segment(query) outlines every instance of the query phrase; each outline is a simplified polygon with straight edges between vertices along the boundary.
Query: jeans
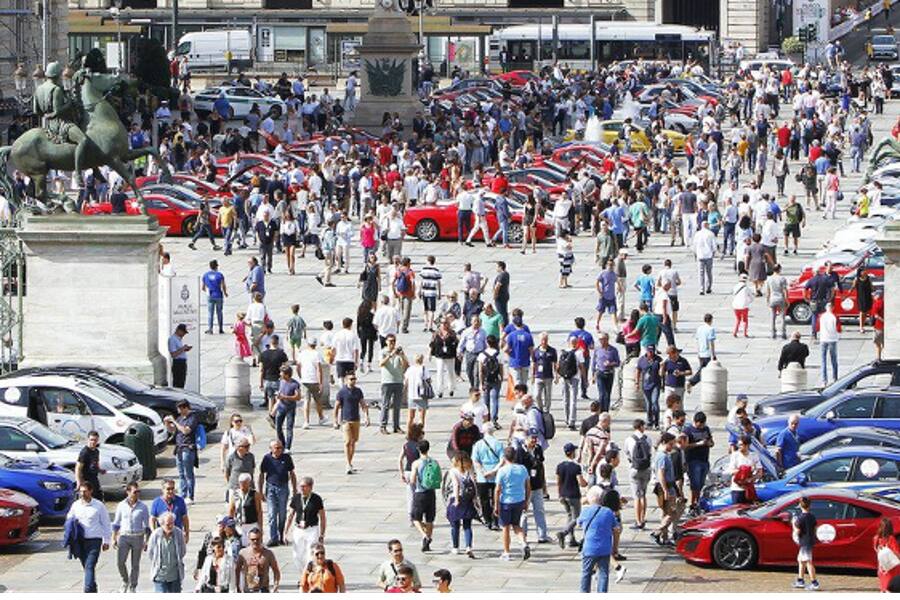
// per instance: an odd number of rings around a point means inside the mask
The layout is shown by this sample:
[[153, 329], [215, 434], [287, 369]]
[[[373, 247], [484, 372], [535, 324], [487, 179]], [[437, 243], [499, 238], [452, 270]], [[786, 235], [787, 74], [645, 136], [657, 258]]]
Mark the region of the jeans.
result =
[[606, 593], [608, 590], [609, 576], [609, 555], [603, 556], [582, 556], [582, 569], [580, 593], [590, 593], [591, 584], [594, 568], [598, 569], [597, 593]]
[[[538, 539], [548, 539], [545, 509], [544, 506], [544, 489], [532, 490], [530, 496], [530, 501], [537, 531], [537, 535]], [[527, 512], [523, 511], [520, 524], [527, 537], [528, 527], [528, 523]]]
[[772, 337], [776, 336], [777, 330], [777, 321], [780, 315], [781, 327], [781, 334], [783, 338], [786, 338], [786, 325], [785, 320], [787, 309], [787, 303], [782, 303], [778, 305], [770, 308], [771, 316], [771, 323]]
[[479, 384], [478, 360], [477, 362], [478, 354], [474, 352], [465, 352], [464, 357], [464, 362], [463, 362], [470, 389], [478, 388]]
[[215, 247], [216, 245], [214, 236], [209, 225], [203, 224], [198, 225], [192, 238], [190, 243], [194, 244], [200, 237], [207, 236], [211, 243]]
[[214, 298], [210, 297], [208, 300], [208, 330], [212, 332], [214, 319], [214, 313], [218, 321], [219, 331], [223, 332], [223, 310], [224, 298]]
[[499, 403], [501, 384], [497, 383], [498, 384], [485, 384], [485, 393], [487, 404], [489, 408], [490, 418], [493, 421], [497, 421], [499, 416]]
[[723, 235], [723, 254], [733, 254], [735, 250], [735, 245], [736, 241], [735, 236], [736, 223], [728, 222], [724, 222]]
[[819, 317], [824, 311], [824, 305], [821, 303], [817, 303], [822, 307], [822, 311], [811, 310], [811, 322], [812, 336], [815, 340], [817, 337], [817, 324]]
[[699, 460], [687, 461], [687, 469], [690, 487], [694, 491], [700, 491], [703, 487], [710, 469], [709, 461]]
[[837, 342], [821, 342], [821, 358], [822, 380], [822, 384], [825, 385], [828, 383], [828, 356], [830, 353], [830, 360], [833, 374], [832, 381], [836, 380], [838, 372], [837, 351]]
[[509, 299], [494, 298], [494, 307], [497, 312], [501, 315], [504, 327], [509, 324], [508, 305]]
[[182, 582], [178, 580], [170, 582], [160, 582], [154, 581], [154, 593], [182, 593]]
[[270, 274], [272, 270], [273, 256], [273, 245], [271, 242], [267, 244], [260, 243], [258, 249], [260, 266]]
[[233, 241], [234, 235], [234, 227], [226, 227], [222, 230], [224, 241], [224, 255], [230, 255], [232, 252]]
[[572, 498], [560, 497], [559, 500], [566, 512], [567, 522], [566, 527], [561, 531], [570, 538], [570, 541], [575, 542], [575, 531], [577, 524], [577, 520], [580, 515], [581, 509], [581, 502], [580, 498]]
[[453, 548], [458, 549], [459, 547], [459, 539], [460, 527], [462, 527], [464, 536], [465, 548], [468, 549], [472, 548], [473, 542], [472, 519], [463, 519], [460, 521], [450, 521], [451, 529], [451, 540]]
[[176, 464], [179, 476], [180, 490], [180, 495], [185, 499], [189, 499], [193, 501], [194, 497], [195, 484], [194, 467], [197, 454], [195, 449], [187, 448], [182, 448], [176, 451]]
[[712, 287], [713, 279], [712, 271], [713, 263], [713, 258], [707, 259], [697, 259], [698, 263], [700, 288], [700, 292], [710, 292]]
[[482, 520], [488, 526], [497, 524], [497, 518], [494, 514], [493, 505], [495, 486], [494, 480], [489, 482], [477, 482], [476, 485], [479, 497], [481, 510]]
[[597, 372], [597, 385], [599, 394], [600, 412], [608, 412], [610, 408], [612, 389], [615, 379], [615, 371], [611, 371], [607, 372]]
[[491, 239], [491, 242], [496, 242], [497, 238], [501, 238], [504, 246], [509, 244], [508, 231], [509, 221], [504, 219], [498, 219], [498, 223], [499, 229], [495, 233]]
[[81, 549], [79, 558], [84, 570], [83, 591], [86, 593], [98, 593], [95, 571], [101, 550], [102, 542], [102, 538], [87, 538], [81, 540]]
[[675, 343], [674, 333], [672, 329], [671, 319], [662, 314], [655, 313], [659, 321], [662, 334], [665, 336], [667, 344], [671, 346], [676, 344]]
[[402, 404], [404, 383], [383, 383], [381, 386], [382, 391], [381, 422], [381, 427], [387, 427], [388, 421], [388, 411], [391, 410], [393, 418], [393, 425], [394, 429], [399, 429], [401, 404]]
[[[117, 566], [123, 585], [128, 586], [129, 589], [133, 590], [137, 587], [140, 573], [140, 564], [143, 548], [144, 538], [143, 534], [132, 535], [120, 535], [118, 539], [117, 558]], [[128, 568], [129, 558], [130, 560], [130, 573]]]
[[273, 381], [265, 380], [263, 390], [265, 405], [267, 408], [272, 406], [275, 402], [276, 395], [278, 391], [279, 385], [279, 381]]
[[646, 421], [647, 427], [659, 427], [660, 408], [659, 403], [660, 390], [658, 386], [651, 389], [642, 389], [645, 401], [646, 413]]
[[563, 396], [566, 424], [570, 426], [574, 426], [577, 418], [577, 402], [579, 395], [579, 378], [577, 375], [572, 377], [563, 379]]
[[296, 402], [290, 402], [287, 406], [281, 403], [277, 407], [275, 413], [275, 427], [277, 437], [284, 447], [285, 451], [290, 452], [292, 446], [293, 432], [296, 414]]
[[458, 210], [457, 214], [458, 224], [458, 240], [461, 242], [465, 240], [471, 228], [472, 222], [471, 224], [472, 210]]
[[399, 299], [399, 306], [402, 316], [402, 320], [401, 324], [403, 333], [407, 333], [411, 314], [412, 306], [414, 298], [409, 296], [401, 296]]
[[265, 492], [267, 519], [269, 531], [269, 540], [282, 541], [286, 518], [288, 500], [289, 498], [289, 488], [287, 484], [283, 485], [274, 485], [267, 482]]

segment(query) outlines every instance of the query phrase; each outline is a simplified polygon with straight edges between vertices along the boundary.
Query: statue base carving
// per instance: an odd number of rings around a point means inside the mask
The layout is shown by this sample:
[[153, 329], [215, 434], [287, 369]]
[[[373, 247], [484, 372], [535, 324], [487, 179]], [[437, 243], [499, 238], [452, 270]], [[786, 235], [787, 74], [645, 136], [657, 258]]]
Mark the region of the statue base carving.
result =
[[26, 266], [26, 291], [24, 309], [23, 367], [75, 362], [90, 363], [126, 372], [144, 381], [162, 384], [166, 383], [166, 360], [158, 351], [158, 282], [157, 267], [158, 245], [165, 232], [154, 217], [54, 215], [28, 217], [19, 235], [25, 246]]

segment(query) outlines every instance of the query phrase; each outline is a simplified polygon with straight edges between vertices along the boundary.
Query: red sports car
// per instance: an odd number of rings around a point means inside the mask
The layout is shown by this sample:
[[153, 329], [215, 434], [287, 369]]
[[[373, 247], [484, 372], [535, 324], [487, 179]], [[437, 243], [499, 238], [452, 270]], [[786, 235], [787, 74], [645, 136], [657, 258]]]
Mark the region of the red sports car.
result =
[[523, 87], [530, 80], [540, 78], [534, 73], [527, 70], [514, 70], [505, 73], [494, 75], [493, 79], [503, 82], [507, 82], [514, 87]]
[[[147, 213], [154, 216], [158, 219], [160, 226], [168, 228], [169, 235], [177, 236], [192, 236], [195, 230], [199, 209], [184, 202], [168, 196], [157, 194], [144, 194], [146, 205]], [[110, 202], [85, 204], [81, 212], [86, 215], [109, 214], [113, 211]], [[130, 197], [126, 202], [126, 215], [139, 215], [140, 213], [137, 200]], [[221, 235], [221, 231], [217, 224], [217, 211], [212, 209], [211, 225], [214, 235]]]
[[896, 531], [900, 524], [900, 503], [890, 499], [855, 491], [838, 489], [810, 488], [783, 496], [763, 504], [712, 512], [684, 523], [676, 546], [677, 552], [690, 562], [716, 565], [729, 570], [747, 569], [756, 565], [795, 565], [798, 547], [792, 538], [792, 520], [800, 511], [798, 504], [801, 495], [811, 499], [811, 511], [817, 520], [815, 553], [815, 565], [875, 570], [877, 566], [877, 557], [872, 545], [882, 516], [890, 519]]
[[[835, 267], [834, 271], [839, 277], [839, 290], [836, 290], [833, 305], [833, 312], [839, 319], [846, 318], [852, 318], [857, 319], [859, 315], [857, 295], [853, 285], [857, 270]], [[799, 278], [789, 285], [787, 297], [788, 305], [788, 315], [794, 323], [807, 324], [811, 322], [812, 310], [809, 302], [805, 297], [805, 286], [807, 281], [811, 276], [804, 278], [802, 274]], [[876, 296], [882, 295], [884, 290], [884, 271], [883, 267], [879, 269], [867, 269], [869, 277], [872, 281], [873, 291]]]
[[39, 518], [38, 503], [27, 494], [3, 488], [0, 491], [0, 546], [14, 545], [28, 541], [38, 533], [38, 524]]
[[[457, 204], [449, 199], [435, 205], [418, 205], [407, 209], [403, 218], [409, 235], [415, 236], [423, 241], [433, 241], [441, 239], [457, 239], [458, 234], [457, 217]], [[508, 199], [511, 221], [508, 230], [508, 237], [511, 244], [521, 243], [523, 236], [522, 222], [524, 211], [523, 204], [513, 199]], [[493, 205], [496, 194], [485, 192], [486, 214], [489, 233], [492, 237], [499, 227]], [[536, 231], [538, 242], [552, 236], [553, 226], [544, 220], [538, 220]], [[473, 239], [482, 239], [482, 235], [479, 231]]]

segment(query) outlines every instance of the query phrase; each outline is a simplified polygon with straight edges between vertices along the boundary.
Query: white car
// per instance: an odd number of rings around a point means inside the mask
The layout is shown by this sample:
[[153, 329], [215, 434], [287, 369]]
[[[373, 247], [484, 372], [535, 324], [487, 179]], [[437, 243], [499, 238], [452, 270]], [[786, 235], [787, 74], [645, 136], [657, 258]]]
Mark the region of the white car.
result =
[[193, 102], [194, 110], [200, 118], [206, 118], [213, 109], [215, 101], [223, 94], [230, 106], [228, 113], [228, 119], [242, 119], [249, 114], [254, 104], [258, 105], [261, 114], [264, 118], [267, 113], [271, 112], [274, 120], [287, 113], [287, 106], [278, 96], [268, 96], [252, 88], [241, 86], [218, 86], [205, 89], [194, 95]]
[[137, 421], [149, 425], [153, 432], [156, 453], [164, 450], [169, 438], [168, 432], [159, 415], [151, 409], [131, 402], [119, 395], [92, 382], [72, 376], [30, 375], [31, 376], [11, 377], [0, 381], [0, 416], [28, 417], [47, 425], [51, 429], [66, 437], [82, 441], [92, 429], [98, 432], [102, 443], [121, 444], [127, 429]]
[[[74, 471], [83, 444], [76, 440], [64, 437], [32, 419], [15, 417], [0, 417], [0, 452], [14, 458], [36, 460], [40, 462], [52, 463]], [[103, 492], [113, 492], [121, 494], [125, 486], [132, 482], [140, 481], [142, 477], [142, 466], [130, 448], [112, 444], [103, 444], [100, 448], [100, 468], [99, 481]]]

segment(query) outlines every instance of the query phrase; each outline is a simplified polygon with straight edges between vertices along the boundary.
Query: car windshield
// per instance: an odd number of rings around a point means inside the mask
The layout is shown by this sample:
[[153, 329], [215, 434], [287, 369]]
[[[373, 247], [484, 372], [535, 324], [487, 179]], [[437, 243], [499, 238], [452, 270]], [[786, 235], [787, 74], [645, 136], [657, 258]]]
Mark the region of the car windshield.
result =
[[[849, 387], [851, 381], [858, 375], [858, 371], [851, 371], [821, 390], [822, 397], [829, 398], [836, 395]], [[819, 405], [808, 408], [804, 413], [808, 412], [811, 416]]]
[[110, 406], [120, 409], [129, 407], [133, 404], [123, 397], [116, 394], [97, 384], [85, 382], [79, 382], [78, 387], [85, 391], [95, 398]]
[[893, 36], [885, 35], [879, 36], [873, 36], [873, 45], [890, 45], [895, 43], [895, 40]]
[[775, 505], [783, 499], [781, 498], [774, 499], [749, 509], [743, 509], [739, 512], [743, 515], [755, 519], [761, 519], [771, 512]]
[[51, 449], [57, 449], [65, 447], [75, 443], [75, 440], [67, 438], [49, 429], [40, 423], [34, 422], [29, 422], [22, 427], [24, 431], [40, 441], [44, 445]]
[[104, 378], [113, 382], [116, 386], [124, 389], [129, 392], [142, 392], [151, 388], [151, 386], [137, 379], [125, 374], [116, 372], [114, 373], [105, 374]]

